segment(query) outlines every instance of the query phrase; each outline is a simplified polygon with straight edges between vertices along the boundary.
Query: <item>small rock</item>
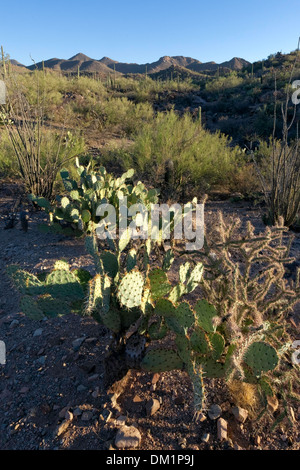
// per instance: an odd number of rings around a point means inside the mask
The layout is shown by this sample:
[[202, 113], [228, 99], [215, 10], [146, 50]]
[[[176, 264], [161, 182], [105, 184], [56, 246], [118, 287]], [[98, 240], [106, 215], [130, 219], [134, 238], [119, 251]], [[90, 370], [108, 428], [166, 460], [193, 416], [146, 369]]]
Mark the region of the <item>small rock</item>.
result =
[[207, 418], [204, 413], [200, 412], [197, 416], [196, 418], [196, 422], [204, 422]]
[[288, 438], [284, 433], [281, 437], [281, 440], [284, 442], [286, 442]]
[[158, 384], [157, 383], [160, 377], [160, 374], [158, 373], [154, 373], [154, 374], [151, 381], [152, 385]]
[[82, 344], [85, 340], [85, 337], [83, 337], [75, 339], [72, 343], [72, 345], [74, 352], [77, 352], [80, 348]]
[[227, 402], [222, 403], [221, 407], [223, 412], [228, 412], [230, 410], [231, 406], [230, 402], [229, 401], [225, 401]]
[[292, 407], [289, 407], [290, 415], [292, 421], [295, 422], [296, 420], [294, 410]]
[[64, 418], [67, 411], [68, 411], [69, 407], [67, 406], [65, 407], [60, 411], [58, 416], [60, 417], [58, 418]]
[[261, 437], [259, 436], [255, 436], [254, 441], [257, 446], [259, 446], [261, 443]]
[[236, 443], [234, 443], [233, 448], [235, 450], [240, 451], [244, 449], [241, 447]]
[[151, 398], [146, 404], [146, 410], [147, 416], [152, 416], [159, 410], [160, 406], [160, 402], [156, 399]]
[[139, 446], [141, 441], [141, 435], [139, 431], [136, 427], [132, 426], [125, 426], [127, 425], [123, 426], [119, 429], [115, 439], [115, 445], [118, 449], [131, 448], [135, 448]]
[[100, 416], [100, 419], [103, 421], [108, 422], [110, 419], [112, 415], [112, 412], [110, 410], [106, 409], [104, 409]]
[[137, 395], [135, 395], [133, 399], [133, 402], [136, 403], [141, 403], [143, 401], [142, 398], [141, 398]]
[[204, 433], [202, 437], [201, 436], [201, 441], [206, 443], [208, 442], [210, 438], [210, 434], [208, 433]]
[[12, 321], [9, 326], [10, 328], [14, 328], [19, 325], [19, 321], [15, 319], [13, 320]]
[[73, 417], [73, 413], [68, 410], [69, 411], [66, 411], [65, 415], [65, 419], [69, 421], [73, 421], [74, 415]]
[[22, 387], [20, 391], [21, 394], [25, 394], [29, 391], [29, 387]]
[[174, 398], [174, 403], [177, 405], [183, 405], [186, 401], [185, 397], [181, 394], [180, 394]]
[[89, 382], [97, 380], [99, 378], [99, 374], [93, 374], [92, 376], [88, 377], [88, 380]]
[[77, 387], [77, 391], [80, 392], [82, 392], [87, 390], [87, 386], [86, 388], [84, 385], [80, 385]]
[[96, 387], [94, 391], [92, 392], [92, 396], [93, 398], [97, 398], [99, 395], [99, 387]]
[[56, 437], [58, 437], [66, 431], [70, 424], [70, 423], [71, 422], [66, 420], [62, 422], [57, 428], [55, 433]]
[[36, 329], [33, 334], [33, 337], [37, 337], [42, 335], [43, 331], [43, 329], [41, 328], [37, 329]]
[[218, 440], [222, 441], [225, 440], [225, 441], [228, 439], [227, 434], [227, 421], [222, 418], [219, 418], [217, 422], [217, 434]]
[[40, 357], [36, 360], [36, 364], [37, 362], [38, 364], [43, 366], [44, 365], [45, 365], [46, 360], [46, 356], [42, 356]]
[[186, 438], [182, 438], [182, 437], [178, 439], [178, 446], [179, 444], [181, 448], [184, 449], [186, 448], [186, 442], [187, 444]]
[[116, 426], [120, 427], [125, 425], [126, 423], [126, 418], [127, 420], [126, 416], [122, 415], [118, 417], [115, 421]]
[[235, 418], [238, 422], [243, 423], [245, 422], [248, 416], [248, 411], [240, 407], [237, 406], [232, 408], [232, 412]]
[[278, 399], [274, 396], [267, 396], [268, 407], [271, 412], [274, 413], [278, 408], [279, 404]]
[[81, 420], [83, 421], [87, 421], [91, 420], [93, 416], [93, 412], [91, 411], [84, 411], [81, 416]]
[[73, 412], [74, 416], [78, 416], [77, 417], [82, 415], [82, 411], [78, 406]]
[[221, 416], [222, 412], [222, 410], [220, 406], [216, 404], [213, 404], [208, 411], [208, 415], [211, 420], [215, 420], [219, 418]]

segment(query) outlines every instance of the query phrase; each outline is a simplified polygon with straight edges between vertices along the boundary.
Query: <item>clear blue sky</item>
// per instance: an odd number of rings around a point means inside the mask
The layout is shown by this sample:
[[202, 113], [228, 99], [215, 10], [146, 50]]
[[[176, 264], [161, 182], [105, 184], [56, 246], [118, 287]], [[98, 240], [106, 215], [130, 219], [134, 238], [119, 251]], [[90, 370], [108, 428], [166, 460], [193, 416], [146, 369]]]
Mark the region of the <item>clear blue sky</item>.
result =
[[236, 56], [251, 61], [260, 60], [277, 51], [287, 52], [296, 49], [300, 30], [300, 0], [281, 1], [277, 0], [203, 0], [149, 0], [104, 0], [48, 0], [16, 0], [1, 2], [0, 10], [1, 18], [0, 43], [11, 57], [27, 65], [33, 64], [29, 56], [36, 62], [54, 57], [68, 59], [79, 51], [98, 60], [105, 55], [118, 61], [144, 63], [154, 61], [164, 55], [181, 55], [193, 57], [203, 62], [208, 61], [222, 62]]

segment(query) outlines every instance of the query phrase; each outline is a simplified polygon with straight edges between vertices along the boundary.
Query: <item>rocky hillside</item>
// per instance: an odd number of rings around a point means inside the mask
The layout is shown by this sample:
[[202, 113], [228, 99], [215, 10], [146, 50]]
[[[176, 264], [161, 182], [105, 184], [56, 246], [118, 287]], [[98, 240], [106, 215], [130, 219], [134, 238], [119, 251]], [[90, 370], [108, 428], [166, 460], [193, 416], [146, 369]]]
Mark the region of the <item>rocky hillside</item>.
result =
[[155, 62], [142, 64], [119, 62], [104, 56], [101, 60], [91, 58], [82, 53], [79, 53], [68, 59], [64, 59], [52, 58], [26, 67], [30, 70], [36, 68], [41, 69], [43, 67], [67, 73], [74, 73], [79, 71], [93, 73], [108, 74], [112, 71], [123, 74], [133, 74], [158, 73], [171, 67], [182, 67], [191, 71], [196, 72], [215, 71], [219, 69], [240, 70], [244, 67], [249, 65], [250, 63], [243, 59], [238, 58], [234, 58], [228, 61], [218, 64], [214, 62], [203, 63], [196, 59], [190, 57], [178, 56], [164, 56], [160, 58]]

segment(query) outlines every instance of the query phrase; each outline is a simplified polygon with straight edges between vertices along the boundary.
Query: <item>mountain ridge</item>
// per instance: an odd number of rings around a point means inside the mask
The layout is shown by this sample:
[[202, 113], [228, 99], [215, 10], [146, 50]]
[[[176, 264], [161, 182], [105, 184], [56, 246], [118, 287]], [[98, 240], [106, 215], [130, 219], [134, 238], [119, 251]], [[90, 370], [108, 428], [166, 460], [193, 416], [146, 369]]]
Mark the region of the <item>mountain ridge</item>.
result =
[[157, 73], [167, 69], [173, 66], [180, 67], [196, 72], [214, 71], [220, 68], [232, 70], [239, 70], [251, 64], [243, 58], [234, 57], [230, 60], [219, 64], [212, 61], [203, 63], [199, 60], [191, 57], [181, 56], [162, 56], [157, 61], [140, 64], [136, 63], [119, 62], [105, 56], [100, 59], [94, 59], [80, 52], [67, 59], [51, 58], [29, 66], [20, 65], [30, 70], [46, 68], [63, 72], [75, 73], [79, 70], [83, 72], [108, 74], [113, 72], [120, 74], [134, 74]]

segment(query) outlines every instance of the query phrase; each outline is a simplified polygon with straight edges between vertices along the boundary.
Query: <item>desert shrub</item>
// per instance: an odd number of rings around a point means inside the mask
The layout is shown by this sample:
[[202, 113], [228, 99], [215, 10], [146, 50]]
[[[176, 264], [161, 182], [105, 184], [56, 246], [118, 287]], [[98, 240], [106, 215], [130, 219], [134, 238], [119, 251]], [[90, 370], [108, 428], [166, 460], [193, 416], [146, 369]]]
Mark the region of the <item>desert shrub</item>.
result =
[[153, 118], [153, 107], [148, 103], [140, 103], [136, 104], [126, 98], [111, 98], [102, 104], [102, 117], [105, 127], [110, 128], [117, 127], [122, 130], [125, 134], [129, 136], [137, 132], [142, 127], [144, 123], [150, 122]]
[[155, 181], [164, 170], [166, 162], [171, 160], [174, 164], [175, 182], [177, 187], [188, 182], [192, 185], [208, 188], [212, 185], [221, 183], [226, 184], [229, 179], [239, 152], [238, 148], [231, 148], [229, 139], [220, 133], [212, 134], [202, 128], [200, 121], [194, 119], [187, 113], [181, 117], [172, 110], [166, 113], [158, 113], [152, 122], [146, 123], [140, 131], [134, 136], [133, 156], [133, 164], [137, 166], [138, 170], [144, 173], [148, 173]]
[[[254, 152], [252, 152], [253, 160], [256, 165], [262, 188], [267, 208], [267, 212], [265, 215], [265, 221], [274, 225], [282, 218], [287, 226], [291, 226], [297, 218], [300, 208], [300, 152], [299, 147], [298, 124], [295, 126], [296, 112], [296, 106], [295, 104], [292, 111], [289, 106], [291, 91], [290, 84], [292, 80], [293, 70], [286, 88], [285, 100], [280, 106], [282, 122], [282, 137], [280, 140], [276, 139], [276, 130], [278, 124], [277, 111], [278, 107], [277, 98], [277, 83], [275, 79], [275, 97], [273, 123], [273, 132], [270, 141], [270, 154], [269, 171], [266, 176], [261, 172], [259, 166], [256, 161]], [[296, 136], [292, 141], [291, 136], [293, 125], [296, 130]]]
[[208, 93], [219, 93], [229, 89], [235, 88], [243, 84], [243, 78], [238, 76], [236, 72], [232, 72], [229, 76], [217, 78], [206, 84], [205, 89]]
[[11, 145], [11, 143], [5, 131], [4, 132], [2, 128], [0, 131], [0, 173], [5, 177], [19, 176], [17, 159], [16, 161], [14, 150]]
[[9, 140], [14, 153], [14, 157], [18, 167], [18, 172], [24, 184], [26, 191], [42, 196], [52, 198], [55, 180], [58, 172], [60, 168], [84, 150], [84, 143], [81, 137], [72, 134], [63, 128], [59, 131], [55, 131], [45, 124], [45, 112], [42, 99], [39, 93], [39, 82], [37, 82], [37, 101], [32, 104], [27, 99], [22, 89], [12, 76], [12, 80], [7, 80], [8, 98], [8, 104], [2, 107], [1, 121]]

